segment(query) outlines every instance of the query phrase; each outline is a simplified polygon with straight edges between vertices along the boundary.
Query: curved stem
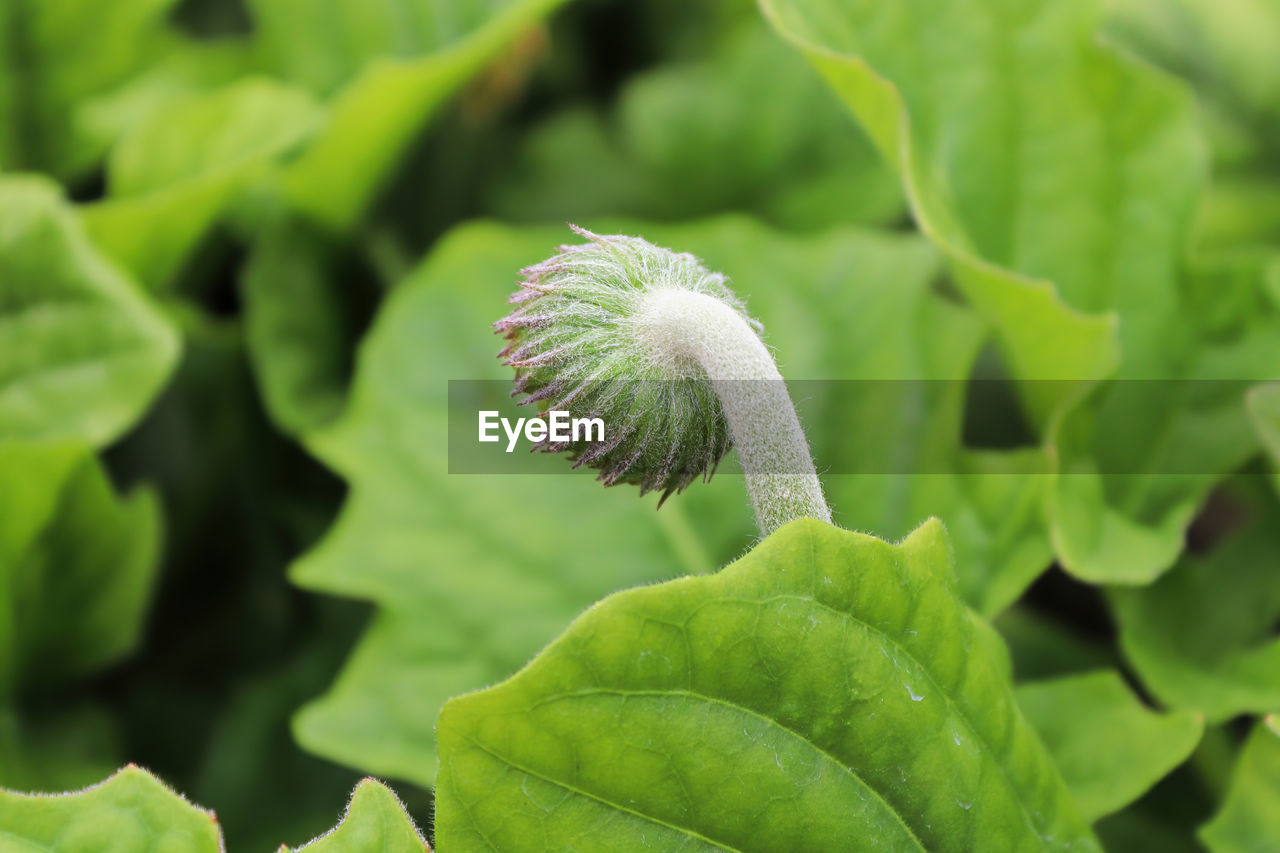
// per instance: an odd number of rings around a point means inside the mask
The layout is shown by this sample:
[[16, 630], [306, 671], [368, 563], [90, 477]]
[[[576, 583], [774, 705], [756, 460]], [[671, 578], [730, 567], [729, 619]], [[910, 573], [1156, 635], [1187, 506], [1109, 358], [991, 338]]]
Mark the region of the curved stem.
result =
[[792, 520], [806, 516], [830, 523], [831, 515], [820, 485], [805, 436], [783, 380], [770, 353], [756, 333], [736, 310], [710, 295], [671, 287], [648, 292], [634, 321], [636, 333], [645, 349], [677, 370], [696, 364], [706, 375], [719, 398], [746, 477], [747, 486], [762, 536]]

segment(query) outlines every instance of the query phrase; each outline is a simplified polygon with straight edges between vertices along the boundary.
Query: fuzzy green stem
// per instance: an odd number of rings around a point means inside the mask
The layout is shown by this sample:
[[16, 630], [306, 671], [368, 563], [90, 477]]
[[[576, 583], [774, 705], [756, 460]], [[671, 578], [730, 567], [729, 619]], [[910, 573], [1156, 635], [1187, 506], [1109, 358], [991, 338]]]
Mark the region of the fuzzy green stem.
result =
[[823, 495], [806, 438], [784, 382], [767, 347], [738, 311], [712, 296], [683, 289], [663, 288], [647, 293], [634, 320], [634, 331], [645, 350], [678, 372], [695, 365], [708, 377], [720, 401], [740, 460], [761, 533], [765, 536], [789, 521], [806, 517], [831, 522], [831, 513]]

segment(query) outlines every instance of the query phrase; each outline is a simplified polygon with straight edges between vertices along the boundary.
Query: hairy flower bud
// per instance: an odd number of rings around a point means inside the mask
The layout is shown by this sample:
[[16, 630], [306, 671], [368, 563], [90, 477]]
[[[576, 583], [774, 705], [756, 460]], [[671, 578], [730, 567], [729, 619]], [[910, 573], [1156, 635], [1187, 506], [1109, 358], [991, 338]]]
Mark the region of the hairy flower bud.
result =
[[545, 452], [568, 452], [576, 465], [597, 468], [604, 484], [632, 483], [642, 491], [661, 490], [663, 499], [684, 489], [696, 476], [709, 477], [732, 444], [725, 413], [705, 369], [690, 350], [669, 344], [653, 327], [650, 307], [671, 290], [704, 295], [734, 311], [755, 334], [760, 329], [719, 273], [708, 270], [697, 258], [653, 245], [640, 238], [617, 235], [601, 236], [571, 225], [588, 243], [562, 246], [556, 256], [522, 271], [520, 289], [509, 300], [518, 307], [494, 325], [509, 341], [500, 355], [516, 372], [514, 396], [523, 395], [522, 404], [537, 403], [542, 410], [563, 410], [575, 417], [601, 418], [607, 426], [604, 442], [540, 442], [534, 447]]
[[772, 355], [759, 337], [760, 325], [750, 318], [721, 275], [707, 270], [696, 257], [660, 248], [634, 236], [601, 236], [575, 228], [589, 243], [562, 247], [558, 255], [525, 271], [521, 289], [510, 299], [518, 307], [495, 327], [509, 339], [501, 355], [516, 371], [515, 395], [546, 410], [567, 412], [571, 420], [602, 420], [606, 436], [597, 443], [551, 433], [535, 449], [570, 452], [577, 464], [598, 468], [606, 485], [622, 482], [639, 484], [641, 491], [662, 490], [664, 499], [700, 476], [709, 477], [731, 445], [736, 446], [761, 533], [766, 535], [792, 519], [807, 517], [829, 522], [831, 518], [798, 417]]

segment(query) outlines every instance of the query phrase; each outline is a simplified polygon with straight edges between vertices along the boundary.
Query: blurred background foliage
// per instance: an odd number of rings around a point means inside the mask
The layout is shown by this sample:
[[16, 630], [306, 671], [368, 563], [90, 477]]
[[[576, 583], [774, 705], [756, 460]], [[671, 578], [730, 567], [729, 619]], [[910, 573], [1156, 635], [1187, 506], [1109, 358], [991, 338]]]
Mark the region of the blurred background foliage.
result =
[[[507, 676], [590, 602], [618, 587], [723, 565], [753, 540], [740, 480], [725, 475], [663, 508], [565, 476], [548, 485], [443, 475], [443, 379], [502, 377], [488, 331], [518, 270], [565, 239], [564, 221], [643, 234], [726, 269], [766, 326], [791, 379], [995, 379], [923, 396], [801, 400], [820, 468], [875, 455], [918, 461], [931, 477], [829, 477], [826, 483], [841, 522], [895, 538], [937, 513], [956, 536], [963, 596], [1002, 628], [1024, 680], [1113, 667], [1145, 699], [1202, 712], [1211, 726], [1188, 763], [1101, 827], [1118, 850], [1181, 850], [1218, 807], [1249, 725], [1240, 713], [1280, 710], [1276, 525], [1280, 515], [1253, 443], [1170, 530], [1176, 553], [1142, 578], [1154, 587], [1094, 586], [1052, 564], [1064, 548], [1042, 516], [1039, 477], [1053, 461], [1033, 409], [1025, 415], [989, 316], [966, 304], [935, 234], [918, 235], [898, 176], [819, 74], [746, 1], [406, 0], [374, 5], [352, 0], [0, 0], [0, 312], [18, 317], [0, 339], [1, 633], [0, 787], [54, 791], [95, 782], [127, 760], [142, 764], [218, 815], [232, 850], [299, 842], [329, 827], [362, 772], [387, 774], [421, 825], [430, 825], [434, 714], [445, 697]], [[1263, 301], [1280, 305], [1280, 13], [1266, 0], [1111, 0], [1099, 27], [1108, 45], [1162, 69], [1192, 92], [1212, 177], [1197, 213], [1183, 277], [1188, 323], [1227, 340]], [[1280, 405], [1264, 391], [1250, 400], [1261, 443], [1280, 453]], [[582, 528], [568, 535], [528, 509], [541, 503]], [[423, 566], [458, 566], [468, 583], [443, 582]]]

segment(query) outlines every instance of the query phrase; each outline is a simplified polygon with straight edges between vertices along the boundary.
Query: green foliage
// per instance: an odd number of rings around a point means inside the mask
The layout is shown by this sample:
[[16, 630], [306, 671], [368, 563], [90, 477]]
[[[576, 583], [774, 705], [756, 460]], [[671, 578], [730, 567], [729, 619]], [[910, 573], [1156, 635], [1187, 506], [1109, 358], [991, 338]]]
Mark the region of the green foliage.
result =
[[1280, 705], [1280, 638], [1273, 634], [1280, 611], [1280, 573], [1276, 572], [1275, 556], [1280, 537], [1274, 507], [1262, 519], [1243, 532], [1237, 533], [1205, 557], [1187, 557], [1167, 575], [1147, 588], [1115, 591], [1112, 598], [1123, 652], [1150, 690], [1169, 706], [1199, 711], [1214, 722], [1247, 712], [1266, 713]]
[[[220, 853], [225, 849], [216, 815], [188, 802], [145, 770], [131, 764], [101, 783], [81, 791], [57, 795], [28, 795], [0, 790], [0, 830], [6, 851], [68, 853], [120, 850], [132, 853]], [[281, 844], [280, 852], [308, 850], [314, 853], [419, 853], [430, 850], [395, 795], [379, 782], [368, 778], [357, 784], [341, 823], [328, 833], [294, 849]]]
[[1198, 246], [1207, 250], [1253, 251], [1275, 249], [1280, 210], [1276, 202], [1276, 180], [1272, 166], [1280, 124], [1279, 76], [1273, 64], [1265, 59], [1280, 50], [1280, 10], [1265, 0], [1229, 0], [1220, 3], [1197, 0], [1119, 0], [1107, 4], [1107, 34], [1133, 51], [1186, 80], [1195, 89], [1215, 166], [1214, 180], [1197, 218]]
[[1018, 703], [1045, 743], [1071, 790], [1083, 816], [1094, 821], [1129, 804], [1189, 757], [1200, 738], [1203, 726], [1202, 719], [1190, 712], [1158, 714], [1143, 707], [1115, 671], [1098, 671], [1023, 684], [1016, 691]]
[[1052, 763], [1018, 710], [1007, 683], [968, 609], [954, 596], [950, 549], [941, 524], [930, 521], [897, 546], [807, 519], [784, 527], [743, 558], [713, 577], [685, 579], [616, 595], [595, 606], [517, 676], [499, 686], [451, 701], [441, 714], [437, 838], [447, 850], [619, 849], [652, 845], [667, 850], [837, 849], [853, 837], [875, 850], [1099, 850]]
[[[314, 0], [260, 0], [255, 7], [283, 10], [291, 44], [302, 45], [307, 54], [324, 62], [349, 63], [358, 58], [379, 55], [334, 96], [326, 129], [284, 175], [284, 191], [292, 205], [317, 222], [337, 231], [355, 224], [416, 133], [442, 102], [517, 36], [564, 1], [555, 0], [397, 0], [383, 18], [368, 15], [358, 0], [346, 0], [341, 8], [372, 24], [372, 31], [354, 32], [348, 26], [338, 26], [331, 3]], [[306, 9], [320, 30], [346, 43], [332, 55], [317, 47], [317, 42], [297, 40], [293, 15]], [[387, 44], [392, 39], [409, 38], [410, 54], [424, 53], [407, 59], [402, 48]], [[398, 13], [409, 9], [419, 28], [406, 30]], [[322, 69], [318, 75], [327, 79], [334, 72]]]
[[222, 849], [221, 835], [214, 815], [187, 802], [146, 771], [131, 764], [100, 784], [80, 792], [59, 796], [24, 795], [0, 790], [0, 831], [4, 836], [7, 849], [19, 853], [50, 851], [57, 853], [88, 853], [105, 849], [104, 845], [140, 853], [164, 853], [179, 850], [194, 853], [216, 853]]
[[182, 263], [233, 199], [273, 158], [297, 146], [315, 130], [321, 117], [318, 105], [304, 92], [264, 78], [248, 78], [218, 90], [178, 98], [132, 127], [112, 151], [107, 166], [110, 199], [85, 209], [86, 222], [95, 241], [148, 285], [156, 289], [170, 283]]
[[[1154, 138], [1175, 109], [1166, 91], [1127, 85], [1124, 70], [1093, 46], [1083, 47], [1081, 59], [1116, 92], [1111, 102], [1089, 98], [1083, 90], [1092, 81], [1068, 59], [1089, 37], [1090, 11], [1086, 4], [1032, 3], [1014, 12], [985, 2], [901, 4], [890, 13], [875, 3], [821, 0], [767, 0], [762, 6], [769, 21], [808, 57], [857, 116], [900, 177], [916, 218], [954, 264], [957, 283], [1000, 331], [1015, 374], [1024, 378], [1092, 379], [1110, 373], [1116, 360], [1113, 323], [1099, 314], [1114, 308], [1113, 292], [1126, 264], [1145, 265], [1147, 258], [1124, 259], [1123, 251], [1150, 251], [1140, 240], [1120, 240], [1126, 205], [1146, 204], [1145, 193], [1158, 192], [1177, 209], [1193, 177], [1178, 167], [1176, 180], [1164, 180], [1167, 165], [1184, 166], [1192, 152], [1175, 145], [1150, 164], [1104, 127], [1124, 110], [1144, 124], [1126, 132], [1140, 146], [1145, 133]], [[1062, 134], [1060, 123], [1040, 114], [1051, 105], [1078, 110], [1070, 121], [1077, 134]], [[1110, 169], [1149, 175], [1146, 180], [1109, 182], [1099, 178]], [[1012, 32], [1024, 26], [1030, 35], [1013, 47]], [[1071, 229], [1063, 229], [1062, 210], [1075, 217]]]
[[177, 358], [178, 342], [173, 325], [140, 295], [135, 284], [103, 258], [89, 241], [75, 215], [62, 200], [55, 186], [41, 178], [0, 178], [0, 314], [5, 326], [0, 342], [0, 437], [22, 439], [77, 438], [99, 446], [109, 443], [130, 427], [141, 415], [171, 371]]
[[[449, 697], [510, 675], [590, 602], [618, 588], [667, 577], [676, 571], [705, 572], [715, 568], [716, 555], [731, 554], [748, 539], [741, 483], [727, 478], [715, 486], [734, 490], [739, 509], [729, 516], [737, 523], [704, 540], [691, 530], [686, 508], [674, 505], [660, 514], [625, 492], [599, 496], [589, 478], [566, 476], [448, 476], [448, 460], [437, 451], [448, 443], [448, 390], [438, 376], [503, 377], [495, 338], [473, 330], [487, 327], [510, 291], [510, 271], [536, 261], [562, 229], [527, 232], [477, 225], [452, 234], [425, 267], [399, 286], [364, 344], [349, 407], [338, 422], [307, 437], [310, 445], [351, 483], [352, 495], [333, 531], [291, 570], [294, 581], [307, 587], [378, 601], [380, 614], [329, 694], [301, 712], [295, 728], [300, 741], [322, 755], [430, 785], [435, 769], [434, 714]], [[556, 531], [570, 517], [576, 526], [572, 547], [564, 547]], [[499, 507], [505, 516], [500, 540], [494, 540], [493, 513]], [[466, 565], [464, 574], [448, 567]]]
[[895, 181], [851, 119], [825, 91], [820, 78], [755, 19], [738, 24], [709, 57], [665, 66], [633, 77], [622, 90], [611, 115], [575, 107], [549, 117], [528, 135], [495, 187], [491, 203], [502, 217], [517, 221], [590, 221], [590, 217], [625, 213], [659, 219], [690, 218], [725, 209], [745, 210], [779, 226], [811, 231], [835, 223], [887, 223], [903, 216], [902, 198]]
[[346, 330], [335, 271], [342, 268], [341, 254], [321, 230], [299, 219], [286, 219], [268, 224], [258, 238], [241, 279], [242, 294], [249, 307], [246, 319], [247, 346], [252, 354], [263, 401], [274, 422], [295, 434], [327, 424], [339, 414], [345, 401], [346, 366], [342, 360]]
[[[134, 760], [217, 811], [230, 849], [269, 849], [332, 827], [336, 803], [356, 786], [346, 820], [307, 850], [420, 851], [440, 768], [439, 828], [448, 848], [629, 849], [643, 842], [666, 849], [1035, 849], [1105, 845], [1124, 852], [1277, 849], [1276, 713], [1280, 708], [1280, 384], [1280, 14], [1269, 0], [728, 0], [566, 4], [558, 0], [112, 0], [0, 0], [0, 787], [51, 792], [82, 788]], [[515, 414], [491, 329], [523, 266], [553, 255], [567, 220], [690, 252], [730, 277], [786, 375], [838, 525], [797, 525], [757, 546], [735, 458], [660, 509], [540, 456], [472, 475], [455, 466], [480, 406]], [[44, 799], [0, 791], [0, 849], [219, 849], [219, 826], [132, 766], [87, 792]], [[448, 380], [494, 380], [457, 399]], [[360, 773], [399, 778], [397, 796]]]
[[[435, 756], [431, 717], [412, 710], [509, 675], [592, 601], [614, 589], [685, 572], [708, 572], [749, 542], [740, 476], [728, 473], [675, 499], [658, 513], [623, 491], [597, 495], [587, 479], [568, 476], [452, 476], [438, 449], [450, 441], [447, 388], [433, 376], [504, 377], [494, 340], [471, 331], [484, 326], [509, 293], [511, 271], [538, 261], [564, 230], [474, 225], [449, 234], [423, 267], [400, 285], [364, 345], [350, 407], [337, 424], [312, 434], [308, 443], [352, 484], [353, 494], [332, 534], [293, 568], [293, 578], [303, 586], [378, 601], [382, 613], [330, 693], [299, 716], [297, 734], [307, 746], [330, 758], [429, 784]], [[606, 230], [644, 233], [660, 244], [688, 247], [715, 267], [735, 271], [735, 286], [762, 315], [779, 318], [768, 333], [791, 377], [842, 381], [808, 383], [802, 408], [819, 465], [871, 471], [887, 457], [939, 473], [899, 480], [877, 473], [825, 477], [835, 516], [848, 526], [905, 533], [932, 513], [956, 518], [961, 594], [986, 610], [999, 611], [1047, 564], [1048, 551], [1027, 495], [1038, 479], [1016, 473], [1034, 464], [1032, 454], [966, 453], [960, 445], [961, 384], [918, 380], [963, 377], [982, 337], [974, 316], [929, 291], [937, 257], [917, 240], [844, 230], [820, 237], [790, 238], [737, 218], [673, 227], [610, 224]], [[879, 428], [889, 411], [911, 412], [926, 402], [933, 414], [909, 432], [886, 434]], [[501, 527], [505, 547], [493, 549], [492, 508], [507, 507]], [[555, 532], [570, 518], [576, 529], [571, 544], [558, 540]], [[434, 626], [425, 636], [417, 627], [424, 618]], [[544, 470], [561, 473], [555, 459]]]
[[[997, 329], [1014, 374], [1021, 379], [1094, 380], [1114, 373], [1122, 380], [1180, 379], [1213, 380], [1263, 374], [1278, 358], [1274, 312], [1260, 317], [1229, 340], [1197, 340], [1180, 303], [1179, 273], [1184, 243], [1202, 180], [1193, 115], [1184, 92], [1093, 39], [1098, 17], [1093, 4], [1030, 3], [1014, 12], [989, 2], [904, 4], [888, 15], [878, 3], [822, 0], [765, 0], [770, 20], [821, 70], [898, 170], [920, 227], [948, 253], [957, 284]], [[1185, 528], [1214, 481], [1237, 467], [1254, 452], [1239, 399], [1229, 394], [1183, 399], [1168, 391], [1144, 396], [1102, 392], [1051, 424], [1046, 436], [1055, 446], [1059, 476], [1050, 482], [1046, 505], [1056, 555], [1068, 570], [1092, 582], [1140, 583], [1151, 580], [1175, 562]], [[1059, 409], [1079, 402], [1082, 385], [1025, 385], [1027, 406], [1043, 418], [1054, 403]], [[1174, 477], [1102, 476], [1118, 462], [1144, 458], [1151, 470], [1184, 470], [1179, 461], [1192, 458], [1197, 474]]]
[[430, 849], [419, 833], [396, 796], [385, 786], [375, 780], [366, 778], [356, 786], [342, 821], [329, 833], [297, 848], [281, 847], [281, 853], [287, 850], [308, 851], [315, 853], [421, 853]]
[[4, 636], [0, 658], [0, 698], [9, 699], [20, 686], [46, 686], [99, 669], [130, 652], [137, 642], [157, 563], [160, 519], [154, 493], [141, 490], [122, 502], [115, 495], [89, 449], [74, 443], [40, 445], [8, 442], [0, 445], [0, 494], [5, 494], [6, 508], [0, 527], [0, 600], [2, 604]]
[[3, 0], [0, 11], [0, 117], [0, 170], [39, 169], [64, 177], [83, 171], [102, 150], [107, 140], [95, 139], [83, 121], [85, 110], [95, 96], [103, 95], [165, 54], [172, 38], [163, 19], [175, 0], [123, 0], [104, 5], [92, 0], [66, 0], [54, 3]]
[[1221, 809], [1211, 822], [1204, 827], [1200, 835], [1213, 853], [1262, 853], [1280, 846], [1280, 811], [1275, 807], [1280, 800], [1280, 724], [1274, 714], [1256, 725], [1240, 755], [1227, 796]]

